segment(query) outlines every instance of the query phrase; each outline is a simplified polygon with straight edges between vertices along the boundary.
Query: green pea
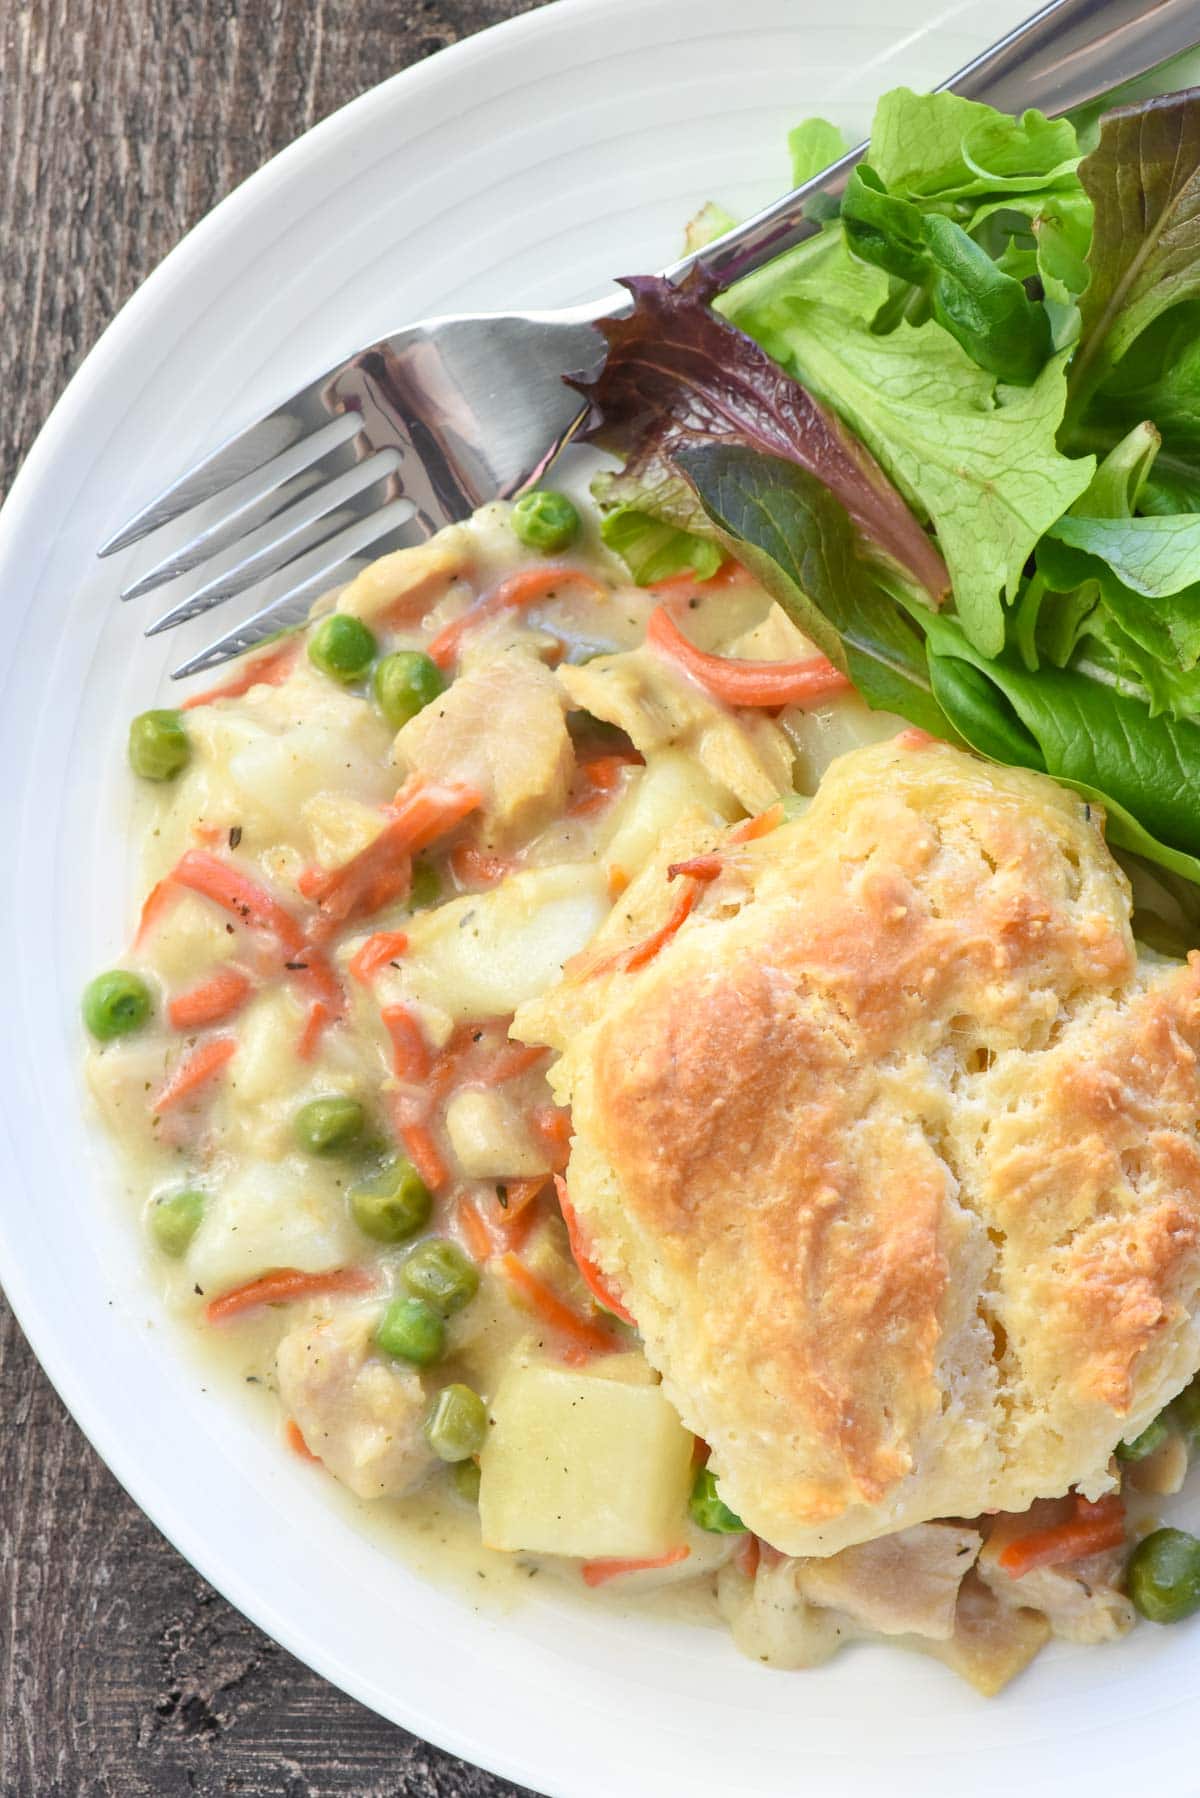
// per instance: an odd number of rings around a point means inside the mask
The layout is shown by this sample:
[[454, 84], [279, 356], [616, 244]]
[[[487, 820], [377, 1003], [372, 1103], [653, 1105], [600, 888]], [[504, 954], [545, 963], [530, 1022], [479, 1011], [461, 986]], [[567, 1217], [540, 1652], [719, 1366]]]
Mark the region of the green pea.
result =
[[206, 1199], [204, 1192], [189, 1189], [157, 1201], [150, 1214], [150, 1228], [158, 1248], [169, 1257], [177, 1260], [184, 1254], [201, 1222], [205, 1211]]
[[1200, 1540], [1187, 1532], [1172, 1528], [1160, 1528], [1144, 1538], [1133, 1551], [1126, 1570], [1126, 1583], [1129, 1596], [1139, 1612], [1151, 1622], [1169, 1623], [1181, 1620], [1200, 1608]]
[[447, 1462], [463, 1462], [479, 1452], [485, 1440], [487, 1427], [487, 1411], [482, 1398], [466, 1384], [456, 1383], [442, 1389], [433, 1401], [425, 1422], [425, 1433], [430, 1446], [439, 1458]]
[[301, 1107], [294, 1116], [294, 1131], [301, 1148], [312, 1154], [325, 1156], [339, 1153], [354, 1144], [361, 1135], [366, 1121], [364, 1109], [358, 1101], [343, 1095], [312, 1100]]
[[441, 1358], [445, 1345], [445, 1323], [438, 1311], [418, 1297], [396, 1299], [390, 1303], [375, 1332], [375, 1343], [386, 1354], [422, 1367], [431, 1365]]
[[151, 990], [145, 980], [130, 971], [117, 969], [106, 972], [94, 978], [85, 989], [82, 1004], [84, 1022], [90, 1033], [99, 1041], [108, 1041], [139, 1029], [151, 1016], [153, 1005]]
[[413, 911], [429, 908], [437, 904], [441, 894], [441, 879], [437, 871], [428, 861], [416, 860], [412, 868], [411, 883], [408, 904]]
[[1153, 1419], [1142, 1432], [1132, 1440], [1118, 1443], [1115, 1453], [1119, 1460], [1129, 1463], [1138, 1462], [1147, 1458], [1157, 1450], [1166, 1440], [1169, 1432], [1164, 1419], [1160, 1416]]
[[688, 1507], [690, 1516], [701, 1529], [718, 1533], [739, 1533], [745, 1530], [744, 1522], [723, 1502], [718, 1493], [715, 1476], [705, 1467], [697, 1470]]
[[131, 720], [128, 738], [128, 758], [133, 771], [142, 778], [163, 782], [174, 779], [189, 762], [191, 750], [190, 741], [180, 711], [171, 709], [147, 710]]
[[415, 1234], [428, 1220], [432, 1205], [430, 1192], [411, 1163], [400, 1157], [374, 1176], [356, 1185], [349, 1194], [350, 1207], [355, 1221], [364, 1234], [376, 1241], [391, 1243], [405, 1240]]
[[580, 527], [580, 519], [576, 507], [566, 495], [552, 490], [534, 490], [521, 496], [514, 505], [511, 516], [512, 527], [520, 542], [532, 549], [549, 554], [559, 553], [573, 541]]
[[478, 1505], [481, 1482], [480, 1468], [473, 1458], [451, 1463], [449, 1471], [451, 1485], [458, 1497], [468, 1504]]
[[439, 1238], [432, 1238], [416, 1246], [401, 1268], [401, 1277], [409, 1292], [433, 1306], [444, 1316], [459, 1310], [473, 1299], [478, 1289], [480, 1276], [477, 1266], [452, 1242]]
[[377, 645], [374, 636], [362, 622], [351, 614], [335, 612], [325, 617], [313, 630], [308, 643], [308, 658], [321, 672], [342, 683], [353, 683], [364, 675], [375, 657]]
[[440, 670], [430, 657], [419, 651], [397, 651], [381, 659], [374, 670], [373, 685], [376, 701], [385, 720], [392, 728], [399, 729], [445, 691], [445, 680]]
[[1194, 1450], [1200, 1443], [1200, 1379], [1194, 1379], [1172, 1402], [1168, 1410], [1171, 1419], [1184, 1436], [1190, 1450]]

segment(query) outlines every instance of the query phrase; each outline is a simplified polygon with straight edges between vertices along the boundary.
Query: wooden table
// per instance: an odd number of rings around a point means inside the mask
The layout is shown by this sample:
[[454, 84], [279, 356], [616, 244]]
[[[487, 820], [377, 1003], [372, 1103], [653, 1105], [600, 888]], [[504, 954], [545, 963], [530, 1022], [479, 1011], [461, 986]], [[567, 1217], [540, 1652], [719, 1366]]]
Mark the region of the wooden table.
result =
[[[394, 71], [539, 0], [0, 0], [0, 394], [0, 493], [4, 493], [61, 388], [113, 314], [179, 237], [235, 185], [314, 122]], [[454, 1761], [370, 1714], [314, 1676], [242, 1618], [184, 1563], [126, 1497], [63, 1410], [0, 1299], [0, 1793], [3, 1798], [267, 1798], [496, 1798], [517, 1788]]]

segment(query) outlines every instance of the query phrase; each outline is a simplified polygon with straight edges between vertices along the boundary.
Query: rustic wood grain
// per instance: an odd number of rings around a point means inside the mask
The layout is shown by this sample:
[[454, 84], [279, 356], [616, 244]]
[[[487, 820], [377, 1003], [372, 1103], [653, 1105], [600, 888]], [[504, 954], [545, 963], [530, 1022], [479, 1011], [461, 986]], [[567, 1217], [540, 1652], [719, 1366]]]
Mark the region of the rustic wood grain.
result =
[[[64, 1412], [0, 1299], [0, 1798], [218, 1798], [500, 1798], [517, 1788], [459, 1763], [383, 1722], [308, 1672], [227, 1605], [173, 1551], [124, 1495]], [[315, 121], [397, 69], [538, 0], [0, 0], [0, 493], [4, 492], [63, 385], [123, 301], [184, 232], [238, 182]]]

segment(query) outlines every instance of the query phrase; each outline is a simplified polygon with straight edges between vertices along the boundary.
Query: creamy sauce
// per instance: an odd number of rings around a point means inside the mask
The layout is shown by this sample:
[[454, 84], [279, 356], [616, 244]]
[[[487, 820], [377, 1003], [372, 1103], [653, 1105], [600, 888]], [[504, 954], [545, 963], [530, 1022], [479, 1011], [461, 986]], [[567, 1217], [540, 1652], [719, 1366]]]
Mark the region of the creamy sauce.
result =
[[[419, 551], [375, 565], [332, 602], [371, 631], [379, 657], [456, 641], [444, 661], [448, 687], [396, 733], [364, 679], [341, 684], [306, 654], [327, 610], [297, 639], [257, 653], [233, 671], [235, 691], [183, 710], [190, 759], [174, 779], [145, 783], [140, 818], [147, 906], [125, 965], [146, 981], [154, 1011], [143, 1027], [92, 1047], [90, 1085], [119, 1148], [170, 1310], [192, 1339], [197, 1357], [297, 1453], [296, 1477], [322, 1479], [343, 1515], [473, 1604], [511, 1606], [543, 1579], [588, 1604], [714, 1624], [716, 1574], [742, 1538], [701, 1532], [686, 1517], [690, 1449], [678, 1421], [652, 1422], [650, 1483], [666, 1511], [613, 1502], [611, 1515], [537, 1523], [536, 1480], [531, 1472], [529, 1543], [485, 1548], [477, 1509], [425, 1443], [424, 1418], [441, 1388], [461, 1382], [492, 1404], [505, 1380], [548, 1366], [580, 1380], [600, 1416], [659, 1416], [637, 1340], [598, 1309], [572, 1258], [549, 1176], [564, 1164], [569, 1121], [554, 1108], [543, 1056], [514, 1054], [507, 1023], [590, 939], [680, 812], [695, 806], [716, 825], [745, 816], [784, 789], [810, 793], [832, 756], [897, 727], [849, 695], [775, 720], [729, 710], [641, 648], [659, 594], [637, 589], [599, 543], [592, 520], [530, 604], [496, 604], [505, 581], [548, 567], [519, 544], [501, 505]], [[453, 1244], [478, 1270], [478, 1293], [446, 1319], [444, 1350], [423, 1370], [381, 1348], [374, 1334], [389, 1303], [409, 1299], [408, 1257], [432, 1236]], [[784, 660], [799, 636], [751, 580], [671, 592], [690, 640], [702, 650]], [[425, 885], [410, 897], [398, 856], [344, 905], [348, 875], [394, 824], [394, 805], [419, 781], [479, 789], [481, 803], [420, 836], [412, 859]], [[375, 1242], [357, 1224], [355, 1189], [407, 1153], [433, 1189], [430, 1218], [405, 1241]], [[593, 668], [629, 683], [636, 720], [627, 732], [581, 712], [567, 696], [570, 668]], [[300, 1108], [327, 1098], [358, 1103], [364, 1121], [348, 1151], [316, 1154], [297, 1134]], [[687, 1562], [585, 1587], [580, 1567], [611, 1557], [654, 1560], [665, 1543], [688, 1546]], [[184, 1189], [202, 1194], [195, 1229], [163, 1250], [160, 1206]], [[578, 1325], [562, 1329], [512, 1284], [512, 1258]], [[621, 1424], [572, 1448], [583, 1460], [621, 1453]], [[291, 1269], [300, 1284], [251, 1304], [245, 1289]], [[581, 1508], [610, 1502], [594, 1468], [580, 1472]], [[579, 1349], [578, 1329], [611, 1336], [612, 1357]], [[355, 958], [386, 937], [386, 942], [367, 973]], [[301, 1459], [307, 1447], [347, 1484]]]

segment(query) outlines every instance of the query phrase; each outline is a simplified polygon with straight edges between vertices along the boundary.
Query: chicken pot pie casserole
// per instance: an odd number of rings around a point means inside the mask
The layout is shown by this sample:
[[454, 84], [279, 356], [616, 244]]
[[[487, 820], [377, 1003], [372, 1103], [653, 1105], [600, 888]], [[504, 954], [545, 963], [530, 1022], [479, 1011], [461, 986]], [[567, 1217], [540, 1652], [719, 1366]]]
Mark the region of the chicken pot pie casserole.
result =
[[129, 1167], [150, 1249], [175, 1308], [277, 1394], [280, 1443], [363, 1498], [459, 1519], [483, 1546], [579, 1585], [631, 1598], [685, 1586], [763, 1663], [808, 1669], [854, 1638], [892, 1637], [939, 1657], [985, 1694], [998, 1691], [1053, 1635], [1095, 1644], [1200, 1603], [1200, 1544], [1156, 1515], [1182, 1483], [1200, 1419], [1200, 1087], [1200, 962], [1156, 954], [1135, 935], [1130, 882], [1106, 846], [1101, 810], [1042, 775], [993, 765], [868, 708], [740, 566], [638, 588], [565, 497], [540, 493], [372, 564], [298, 631], [254, 651], [222, 685], [133, 720], [129, 758], [147, 793], [145, 902], [126, 959], [86, 991], [90, 1086]]

